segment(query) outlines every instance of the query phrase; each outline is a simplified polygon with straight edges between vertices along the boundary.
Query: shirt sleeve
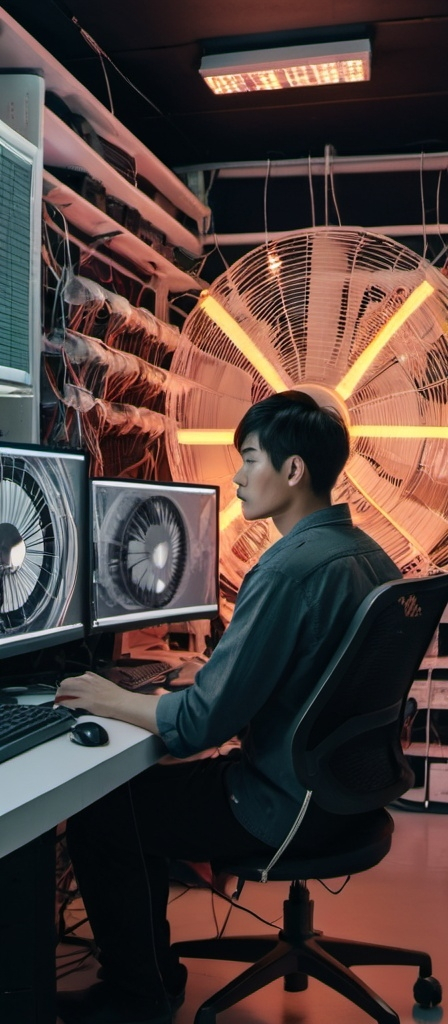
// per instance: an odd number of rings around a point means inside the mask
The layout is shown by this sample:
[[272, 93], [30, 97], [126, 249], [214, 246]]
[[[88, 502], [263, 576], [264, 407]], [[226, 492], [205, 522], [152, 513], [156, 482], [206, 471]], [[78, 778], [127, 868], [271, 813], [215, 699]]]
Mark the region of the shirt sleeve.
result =
[[161, 696], [157, 708], [157, 727], [170, 753], [181, 758], [221, 744], [244, 729], [272, 692], [294, 652], [303, 617], [307, 609], [306, 587], [298, 594], [297, 582], [281, 572], [263, 569], [258, 565], [247, 574], [240, 589], [231, 621], [207, 664], [198, 671], [193, 685], [186, 690]]

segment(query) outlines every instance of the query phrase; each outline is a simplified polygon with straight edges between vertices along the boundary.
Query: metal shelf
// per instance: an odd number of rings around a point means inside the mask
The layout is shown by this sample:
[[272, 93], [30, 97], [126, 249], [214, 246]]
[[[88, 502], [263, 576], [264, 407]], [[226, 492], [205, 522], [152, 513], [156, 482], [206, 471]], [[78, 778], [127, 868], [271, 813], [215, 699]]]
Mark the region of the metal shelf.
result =
[[133, 262], [140, 270], [144, 279], [156, 278], [165, 283], [170, 291], [177, 292], [188, 290], [198, 291], [206, 286], [204, 282], [194, 278], [175, 266], [161, 254], [70, 188], [59, 181], [55, 176], [44, 170], [44, 201], [59, 209], [71, 225], [92, 238], [92, 247], [103, 237], [102, 242], [113, 253]]
[[[4, 69], [10, 68], [39, 69], [44, 73], [46, 89], [53, 91], [64, 100], [72, 111], [83, 115], [97, 132], [109, 141], [119, 145], [135, 157], [139, 173], [181, 212], [197, 223], [199, 237], [208, 227], [211, 211], [199, 200], [195, 194], [138, 139], [50, 53], [43, 47], [16, 21], [0, 6], [0, 66]], [[193, 252], [192, 239], [196, 236], [190, 235], [190, 244], [184, 247]]]

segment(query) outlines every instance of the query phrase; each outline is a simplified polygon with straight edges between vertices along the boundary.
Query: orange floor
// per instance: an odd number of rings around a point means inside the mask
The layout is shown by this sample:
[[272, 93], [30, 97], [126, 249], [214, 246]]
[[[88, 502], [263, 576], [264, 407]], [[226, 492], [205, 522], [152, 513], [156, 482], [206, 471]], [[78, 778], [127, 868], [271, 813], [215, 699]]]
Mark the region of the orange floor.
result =
[[[309, 883], [315, 905], [315, 926], [330, 934], [420, 948], [429, 952], [433, 960], [433, 972], [445, 988], [448, 1007], [448, 815], [394, 811], [396, 829], [392, 851], [383, 863], [368, 873], [353, 877], [340, 895], [330, 895], [318, 882]], [[280, 980], [218, 1016], [219, 1024], [325, 1024], [354, 1024], [372, 1019], [339, 995], [311, 979], [307, 992], [297, 994], [285, 993]], [[442, 1007], [424, 1011], [414, 1005], [413, 994], [416, 969], [407, 967], [358, 968], [358, 973], [392, 1006], [403, 1024], [419, 1021], [440, 1021], [443, 1016]], [[173, 939], [213, 935], [216, 929], [210, 893], [202, 888], [183, 893], [183, 886], [175, 884], [172, 888], [170, 911]], [[235, 975], [244, 965], [190, 959], [186, 1001], [175, 1017], [175, 1024], [192, 1024], [198, 1007], [208, 996]], [[287, 888], [278, 882], [265, 885], [250, 883], [245, 886], [240, 902], [270, 921], [277, 920]], [[68, 976], [67, 946], [60, 945], [58, 961], [61, 988], [83, 987], [95, 979], [95, 967], [91, 960]], [[225, 933], [268, 930], [241, 910], [233, 909]], [[214, 904], [219, 925], [223, 922], [228, 906], [215, 897]]]

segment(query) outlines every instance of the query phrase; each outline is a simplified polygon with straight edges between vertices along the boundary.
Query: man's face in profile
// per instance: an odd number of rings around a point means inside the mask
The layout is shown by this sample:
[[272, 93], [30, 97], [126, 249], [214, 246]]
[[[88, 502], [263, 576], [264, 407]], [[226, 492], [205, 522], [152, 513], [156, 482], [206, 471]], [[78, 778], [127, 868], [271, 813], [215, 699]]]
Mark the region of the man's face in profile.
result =
[[242, 513], [245, 519], [249, 521], [279, 516], [288, 511], [292, 497], [292, 489], [288, 483], [288, 459], [279, 471], [275, 470], [267, 452], [261, 448], [256, 433], [250, 433], [244, 440], [240, 450], [243, 463], [240, 469], [233, 478], [237, 488], [237, 496], [242, 502]]

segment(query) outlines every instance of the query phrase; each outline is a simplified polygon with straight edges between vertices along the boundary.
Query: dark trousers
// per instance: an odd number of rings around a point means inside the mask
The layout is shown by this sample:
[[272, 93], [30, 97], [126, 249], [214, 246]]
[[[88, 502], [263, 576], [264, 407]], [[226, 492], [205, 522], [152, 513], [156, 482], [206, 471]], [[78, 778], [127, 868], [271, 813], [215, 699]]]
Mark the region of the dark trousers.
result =
[[[227, 857], [263, 854], [268, 864], [274, 850], [245, 831], [232, 814], [223, 785], [223, 774], [229, 762], [228, 756], [194, 761], [154, 766], [71, 818], [67, 825], [67, 841], [74, 869], [101, 958], [104, 977], [134, 992], [156, 992], [162, 984], [169, 992], [177, 989], [178, 961], [170, 950], [170, 935], [166, 912], [169, 889], [169, 861], [176, 860], [203, 862]], [[316, 811], [311, 806], [293, 846], [304, 851], [310, 840], [313, 848], [332, 832], [328, 814], [316, 821]]]
[[134, 991], [154, 993], [161, 981], [168, 990], [176, 990], [177, 961], [170, 952], [170, 936], [166, 913], [169, 890], [169, 861], [176, 860], [204, 862], [219, 857], [266, 852], [268, 860], [273, 851], [245, 831], [231, 813], [222, 782], [222, 775], [228, 762], [225, 757], [164, 765], [156, 765], [74, 816], [67, 822], [67, 839], [74, 870], [100, 955], [105, 977]]

